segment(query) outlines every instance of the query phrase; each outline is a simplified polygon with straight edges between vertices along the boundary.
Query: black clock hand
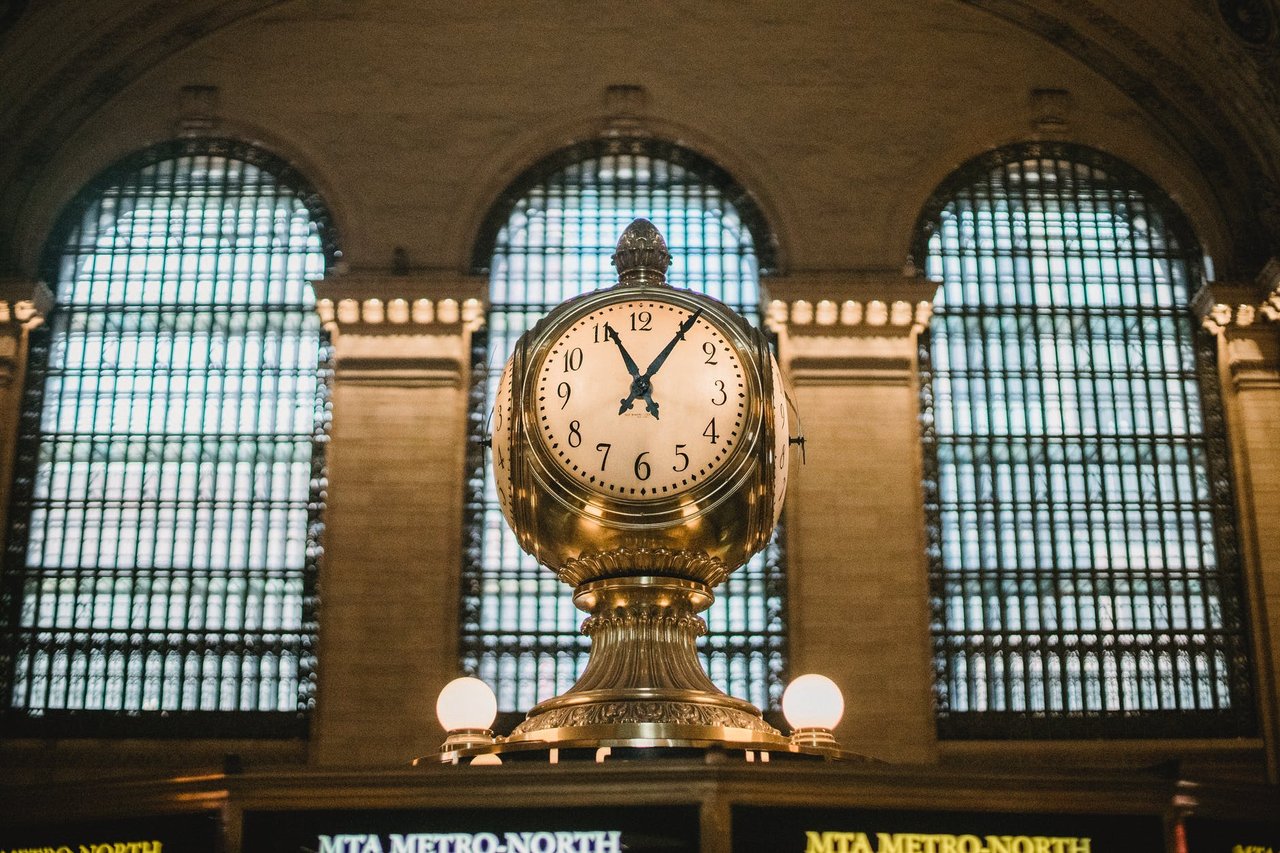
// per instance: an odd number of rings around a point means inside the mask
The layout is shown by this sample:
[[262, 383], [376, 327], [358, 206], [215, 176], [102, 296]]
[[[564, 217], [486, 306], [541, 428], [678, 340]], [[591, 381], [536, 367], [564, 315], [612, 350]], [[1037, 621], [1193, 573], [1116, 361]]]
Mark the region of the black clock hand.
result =
[[704, 309], [699, 309], [680, 325], [676, 334], [653, 360], [642, 378], [651, 379], [668, 357], [677, 344], [684, 339], [686, 333], [694, 324]]
[[645, 408], [655, 419], [659, 417], [658, 410], [658, 404], [652, 399], [650, 382], [647, 377], [637, 376], [633, 379], [628, 397], [622, 400], [619, 411], [620, 415], [632, 408], [634, 400], [638, 397], [645, 399]]
[[703, 309], [700, 308], [680, 325], [677, 332], [650, 364], [645, 374], [634, 376], [630, 393], [622, 402], [619, 414], [630, 409], [635, 398], [639, 396], [646, 400], [646, 410], [658, 419], [658, 404], [651, 398], [651, 378], [663, 364], [677, 344], [684, 339], [685, 335], [698, 319]]
[[624, 346], [615, 330], [606, 322], [604, 328], [606, 338], [611, 338], [617, 346], [626, 367], [630, 375], [634, 378], [640, 375], [638, 367]]
[[642, 397], [646, 402], [646, 408], [656, 419], [658, 415], [657, 404], [652, 400], [649, 379], [640, 376], [638, 367], [621, 341], [620, 337], [607, 322], [604, 327], [606, 338], [611, 338], [617, 346], [623, 359], [625, 365], [632, 378], [631, 388], [628, 397], [622, 400], [619, 411], [620, 415], [631, 409], [636, 397]]

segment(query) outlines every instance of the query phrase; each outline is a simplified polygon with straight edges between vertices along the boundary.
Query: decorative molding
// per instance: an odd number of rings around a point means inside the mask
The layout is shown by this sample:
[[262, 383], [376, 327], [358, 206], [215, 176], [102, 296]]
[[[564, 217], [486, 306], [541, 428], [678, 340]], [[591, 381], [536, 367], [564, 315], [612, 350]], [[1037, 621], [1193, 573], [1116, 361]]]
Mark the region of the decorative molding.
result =
[[218, 125], [219, 99], [220, 95], [218, 87], [207, 85], [186, 85], [180, 90], [176, 130], [179, 136], [197, 136], [210, 134]]
[[1038, 134], [1055, 137], [1065, 135], [1069, 128], [1069, 117], [1073, 103], [1070, 92], [1064, 89], [1032, 89], [1030, 96], [1032, 119], [1032, 126]]
[[481, 278], [442, 280], [396, 276], [342, 276], [315, 282], [316, 310], [325, 329], [335, 338], [343, 334], [453, 334], [473, 332], [484, 325], [486, 307], [484, 299], [487, 283]]
[[649, 98], [647, 90], [643, 86], [635, 84], [614, 84], [606, 87], [603, 100], [607, 134], [621, 136], [644, 134], [644, 117], [647, 111]]
[[[1200, 318], [1202, 327], [1218, 336], [1264, 323], [1280, 323], [1280, 261], [1271, 259], [1257, 278], [1257, 286], [1247, 283], [1209, 282], [1192, 299], [1192, 309]], [[1260, 290], [1268, 294], [1261, 300], [1257, 299]]]
[[21, 329], [33, 329], [41, 324], [52, 309], [54, 302], [53, 294], [43, 282], [28, 279], [0, 277], [0, 324], [12, 324]]
[[704, 552], [635, 546], [616, 548], [608, 551], [586, 553], [565, 563], [557, 572], [557, 578], [562, 582], [576, 587], [589, 582], [638, 574], [682, 578], [699, 582], [713, 588], [726, 580], [731, 570], [723, 561]]
[[22, 338], [26, 331], [39, 327], [53, 306], [53, 295], [42, 282], [18, 278], [0, 278], [0, 389], [7, 389], [13, 385], [18, 376], [23, 347]]
[[[1276, 87], [1245, 62], [1217, 53], [1222, 74], [1233, 73], [1234, 83], [1250, 85], [1251, 99], [1238, 101], [1223, 98], [1187, 67], [1183, 57], [1205, 55], [1205, 32], [1190, 31], [1181, 55], [1159, 48], [1146, 36], [1119, 20], [1105, 6], [1090, 0], [1057, 0], [1049, 5], [1023, 0], [960, 0], [1039, 35], [1093, 69], [1145, 111], [1147, 115], [1187, 151], [1215, 191], [1222, 209], [1227, 212], [1238, 264], [1255, 262], [1259, 251], [1280, 245], [1280, 183], [1258, 155], [1275, 136], [1275, 130], [1250, 121], [1237, 104], [1256, 103], [1260, 115], [1275, 115], [1280, 96]], [[1243, 129], [1251, 124], [1257, 135], [1247, 137]], [[1237, 163], [1244, 175], [1233, 172], [1231, 162]]]
[[317, 312], [334, 345], [334, 378], [340, 384], [380, 385], [400, 387], [465, 387], [470, 357], [470, 335], [485, 323], [484, 295], [488, 284], [478, 278], [345, 274], [314, 283]]
[[915, 276], [864, 275], [834, 276], [824, 274], [769, 278], [764, 283], [767, 325], [776, 333], [876, 337], [914, 337], [926, 328], [932, 315], [934, 297], [939, 283]]
[[647, 723], [684, 725], [713, 728], [731, 728], [776, 735], [777, 731], [758, 716], [733, 708], [689, 702], [651, 702], [625, 701], [593, 703], [553, 709], [528, 718], [513, 730], [513, 735], [549, 729], [612, 726]]

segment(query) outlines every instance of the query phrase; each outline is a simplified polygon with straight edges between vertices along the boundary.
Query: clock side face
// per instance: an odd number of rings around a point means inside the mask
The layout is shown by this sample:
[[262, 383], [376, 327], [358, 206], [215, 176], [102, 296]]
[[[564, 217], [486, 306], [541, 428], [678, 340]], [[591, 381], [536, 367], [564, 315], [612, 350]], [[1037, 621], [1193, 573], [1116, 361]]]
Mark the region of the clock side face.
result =
[[512, 499], [513, 495], [511, 447], [512, 389], [512, 366], [509, 360], [501, 376], [493, 410], [491, 414], [491, 449], [495, 483], [502, 512], [509, 522], [512, 518]]
[[677, 496], [705, 482], [728, 460], [743, 438], [749, 391], [743, 364], [724, 331], [697, 309], [656, 299], [635, 299], [600, 306], [577, 320], [553, 342], [537, 369], [532, 432], [536, 432], [553, 462], [583, 487], [603, 496], [643, 502]]
[[781, 514], [788, 482], [790, 438], [790, 426], [786, 395], [780, 370], [776, 359], [770, 358], [772, 378], [775, 434], [774, 439], [774, 463], [777, 468], [775, 477], [773, 515], [775, 525]]

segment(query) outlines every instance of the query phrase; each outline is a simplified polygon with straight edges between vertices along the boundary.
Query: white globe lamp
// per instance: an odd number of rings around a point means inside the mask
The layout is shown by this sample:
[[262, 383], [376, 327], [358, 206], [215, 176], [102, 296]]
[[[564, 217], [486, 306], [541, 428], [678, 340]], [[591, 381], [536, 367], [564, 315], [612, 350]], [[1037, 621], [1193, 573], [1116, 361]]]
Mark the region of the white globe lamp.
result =
[[784, 716], [792, 728], [791, 741], [797, 745], [839, 748], [833, 732], [843, 716], [844, 702], [840, 689], [831, 679], [819, 674], [807, 674], [798, 677], [789, 684], [782, 697], [782, 708]]
[[491, 729], [497, 713], [497, 702], [493, 691], [485, 682], [473, 677], [461, 677], [449, 682], [441, 691], [436, 702], [436, 713], [441, 726], [448, 733], [441, 751], [449, 751], [495, 742]]

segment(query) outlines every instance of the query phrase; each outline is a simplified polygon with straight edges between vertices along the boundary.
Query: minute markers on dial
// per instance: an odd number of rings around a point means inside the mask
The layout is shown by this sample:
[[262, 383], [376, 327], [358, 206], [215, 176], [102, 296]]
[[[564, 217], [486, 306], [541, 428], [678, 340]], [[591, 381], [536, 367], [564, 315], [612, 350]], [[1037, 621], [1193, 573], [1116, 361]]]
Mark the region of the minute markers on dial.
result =
[[[657, 300], [635, 300], [607, 305], [582, 315], [558, 336], [541, 361], [536, 397], [538, 432], [556, 467], [594, 493], [640, 500], [679, 495], [704, 483], [731, 457], [742, 436], [747, 381], [738, 351], [709, 312]], [[643, 394], [634, 394], [630, 413], [614, 413], [623, 376], [632, 382], [648, 374], [656, 377], [647, 390], [661, 405], [661, 418], [649, 417], [648, 406], [633, 405]]]

